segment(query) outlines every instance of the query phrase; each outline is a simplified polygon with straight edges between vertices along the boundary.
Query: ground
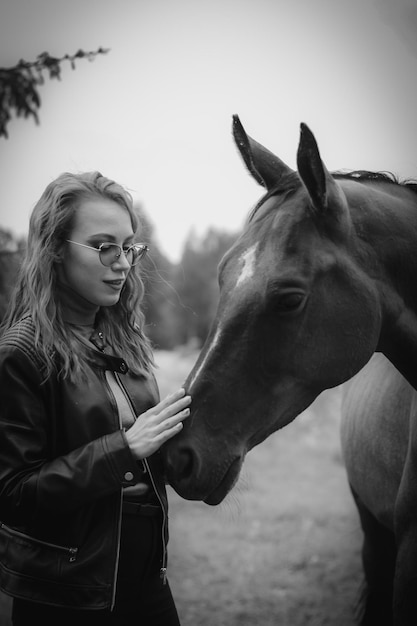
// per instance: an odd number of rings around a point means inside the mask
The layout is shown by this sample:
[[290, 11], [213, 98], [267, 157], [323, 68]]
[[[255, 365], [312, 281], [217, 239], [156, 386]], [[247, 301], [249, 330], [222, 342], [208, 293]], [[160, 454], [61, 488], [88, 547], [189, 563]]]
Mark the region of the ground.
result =
[[[170, 510], [169, 578], [183, 626], [353, 626], [355, 605], [362, 577], [360, 559], [361, 534], [358, 517], [348, 487], [341, 457], [339, 440], [340, 388], [323, 393], [310, 408], [284, 429], [274, 434], [247, 455], [239, 483], [223, 503], [216, 507], [182, 500], [169, 488]], [[158, 374], [162, 396], [180, 386], [194, 361], [195, 353], [177, 352], [157, 352]], [[0, 625], [6, 626], [9, 602], [3, 595], [0, 599]]]

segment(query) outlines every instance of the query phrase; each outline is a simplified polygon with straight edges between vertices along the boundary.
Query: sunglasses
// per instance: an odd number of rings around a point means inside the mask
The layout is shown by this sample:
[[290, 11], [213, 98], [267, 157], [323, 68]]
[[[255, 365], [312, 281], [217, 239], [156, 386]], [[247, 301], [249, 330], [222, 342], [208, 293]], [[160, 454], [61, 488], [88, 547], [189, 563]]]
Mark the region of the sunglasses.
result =
[[130, 266], [134, 266], [142, 260], [150, 248], [146, 244], [140, 243], [134, 243], [124, 250], [120, 245], [113, 243], [102, 243], [97, 247], [90, 246], [71, 240], [66, 240], [67, 242], [93, 250], [99, 253], [99, 257], [100, 261], [104, 266], [109, 267], [119, 260], [123, 252]]

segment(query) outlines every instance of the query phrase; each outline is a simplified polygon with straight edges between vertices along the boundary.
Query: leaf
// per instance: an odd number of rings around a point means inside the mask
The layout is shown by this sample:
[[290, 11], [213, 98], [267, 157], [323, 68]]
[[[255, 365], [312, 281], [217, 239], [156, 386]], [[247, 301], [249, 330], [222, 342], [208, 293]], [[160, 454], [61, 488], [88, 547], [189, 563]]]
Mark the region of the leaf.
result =
[[0, 123], [0, 137], [8, 138], [7, 126], [11, 120], [13, 112], [17, 117], [32, 117], [36, 123], [39, 123], [38, 111], [41, 105], [41, 100], [37, 88], [45, 83], [43, 72], [47, 71], [50, 79], [61, 80], [61, 66], [64, 61], [68, 61], [72, 69], [75, 70], [75, 58], [87, 58], [91, 61], [99, 54], [105, 54], [110, 50], [101, 47], [94, 51], [86, 52], [80, 49], [73, 55], [67, 54], [60, 58], [53, 57], [47, 52], [40, 53], [34, 62], [28, 62], [21, 58], [15, 66], [8, 68], [0, 68]]

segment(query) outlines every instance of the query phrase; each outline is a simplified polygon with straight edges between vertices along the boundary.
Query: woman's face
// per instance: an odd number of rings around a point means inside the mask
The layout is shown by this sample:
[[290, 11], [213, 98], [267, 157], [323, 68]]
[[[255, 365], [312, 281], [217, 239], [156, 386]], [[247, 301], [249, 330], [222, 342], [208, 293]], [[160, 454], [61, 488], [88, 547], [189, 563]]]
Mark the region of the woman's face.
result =
[[[109, 267], [104, 266], [101, 262], [97, 251], [72, 243], [65, 243], [65, 250], [61, 265], [62, 273], [62, 280], [87, 303], [100, 307], [113, 305], [118, 302], [122, 288], [130, 270], [130, 266], [124, 254], [120, 255], [119, 259]], [[67, 238], [74, 242], [98, 248], [101, 243], [115, 243], [125, 248], [134, 242], [134, 234], [129, 213], [126, 208], [108, 199], [98, 197], [83, 200], [76, 211], [73, 227]]]

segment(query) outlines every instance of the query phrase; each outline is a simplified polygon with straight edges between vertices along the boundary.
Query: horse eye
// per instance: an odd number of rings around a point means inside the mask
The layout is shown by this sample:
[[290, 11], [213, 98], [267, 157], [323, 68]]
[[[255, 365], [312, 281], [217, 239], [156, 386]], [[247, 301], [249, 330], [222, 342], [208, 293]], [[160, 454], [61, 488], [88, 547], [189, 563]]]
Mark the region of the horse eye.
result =
[[300, 308], [305, 299], [305, 294], [297, 292], [299, 293], [293, 293], [281, 294], [276, 299], [274, 303], [274, 309], [279, 313], [288, 313], [293, 312]]

